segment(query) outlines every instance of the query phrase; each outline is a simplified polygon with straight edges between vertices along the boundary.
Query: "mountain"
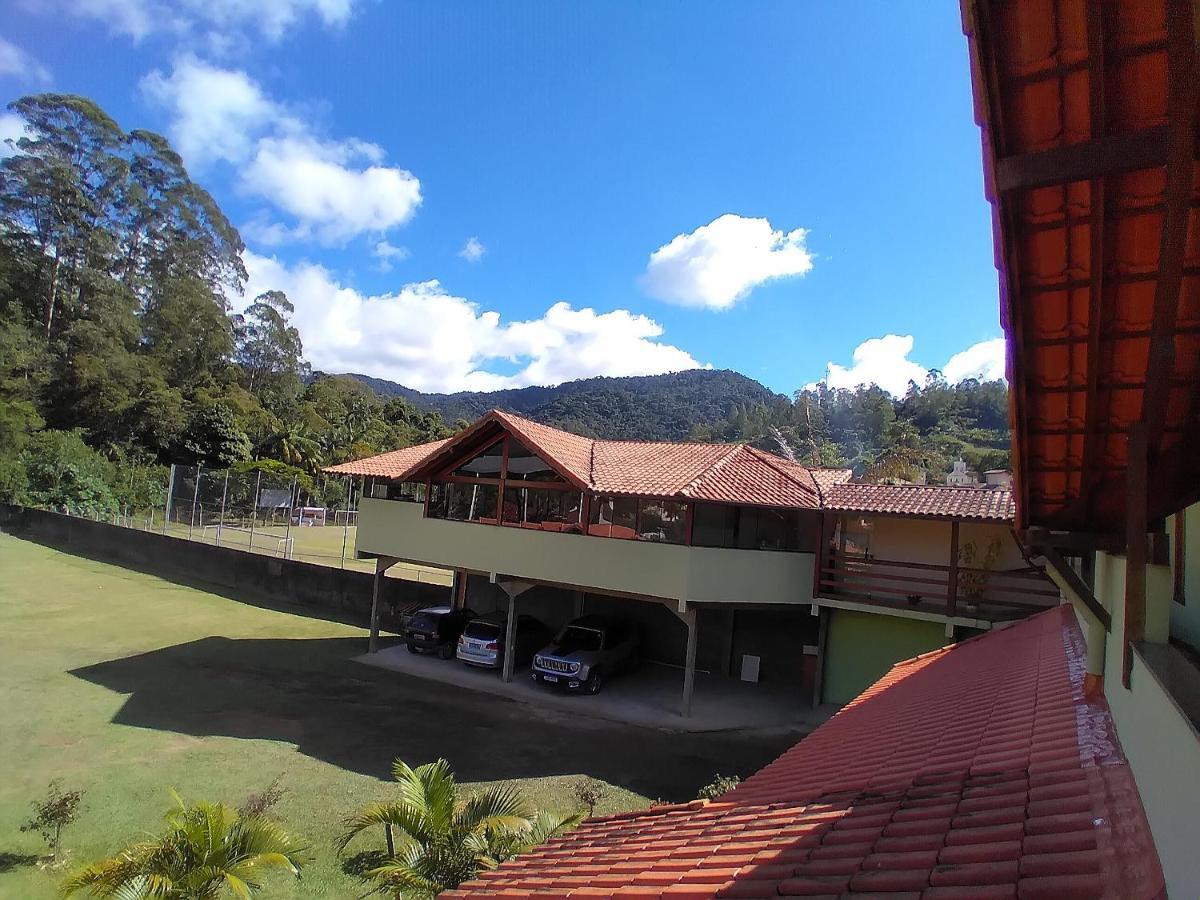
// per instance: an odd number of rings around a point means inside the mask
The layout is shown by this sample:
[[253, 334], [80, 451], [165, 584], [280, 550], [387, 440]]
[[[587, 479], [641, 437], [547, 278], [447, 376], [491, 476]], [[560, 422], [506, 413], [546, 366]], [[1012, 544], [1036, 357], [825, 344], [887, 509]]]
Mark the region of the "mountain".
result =
[[402, 397], [421, 409], [438, 411], [448, 423], [463, 419], [470, 421], [495, 407], [587, 435], [611, 439], [686, 440], [696, 429], [722, 425], [739, 409], [790, 402], [754, 380], [731, 370], [699, 369], [661, 375], [625, 377], [598, 377], [563, 383], [552, 387], [535, 386], [491, 392], [423, 393], [387, 380], [352, 373], [346, 376], [365, 383], [384, 397]]

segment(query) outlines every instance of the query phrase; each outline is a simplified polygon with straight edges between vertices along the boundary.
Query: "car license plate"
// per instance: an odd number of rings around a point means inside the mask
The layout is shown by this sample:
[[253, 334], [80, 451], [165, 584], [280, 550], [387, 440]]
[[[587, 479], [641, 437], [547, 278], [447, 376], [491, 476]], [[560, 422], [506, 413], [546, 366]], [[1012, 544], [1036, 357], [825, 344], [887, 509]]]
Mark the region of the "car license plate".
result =
[[553, 683], [557, 683], [559, 680], [558, 676], [546, 674], [542, 676], [544, 681]]

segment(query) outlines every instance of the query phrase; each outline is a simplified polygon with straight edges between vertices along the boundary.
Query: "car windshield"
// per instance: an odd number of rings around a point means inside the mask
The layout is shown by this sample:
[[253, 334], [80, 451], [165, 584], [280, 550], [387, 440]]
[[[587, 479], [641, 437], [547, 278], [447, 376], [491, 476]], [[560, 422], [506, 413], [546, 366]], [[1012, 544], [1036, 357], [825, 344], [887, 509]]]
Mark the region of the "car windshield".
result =
[[415, 628], [432, 629], [436, 629], [438, 625], [439, 615], [431, 613], [417, 613], [411, 620], [410, 625]]
[[473, 621], [467, 625], [464, 631], [465, 636], [470, 638], [485, 639], [495, 639], [501, 634], [501, 628], [499, 624], [493, 622], [481, 621]]
[[603, 633], [597, 630], [576, 626], [568, 626], [562, 634], [558, 642], [560, 653], [567, 654], [578, 651], [595, 651], [601, 648]]

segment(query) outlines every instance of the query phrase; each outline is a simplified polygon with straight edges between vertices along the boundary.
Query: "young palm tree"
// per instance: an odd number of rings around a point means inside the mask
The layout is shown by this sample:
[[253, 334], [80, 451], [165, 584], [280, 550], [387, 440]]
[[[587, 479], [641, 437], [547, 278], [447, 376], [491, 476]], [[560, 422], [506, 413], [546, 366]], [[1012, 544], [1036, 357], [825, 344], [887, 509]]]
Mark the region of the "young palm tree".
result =
[[441, 759], [414, 769], [397, 759], [392, 770], [400, 790], [397, 801], [365, 807], [345, 821], [346, 830], [337, 843], [340, 852], [366, 828], [383, 825], [388, 835], [388, 853], [381, 864], [365, 873], [366, 878], [376, 882], [378, 892], [406, 898], [433, 897], [475, 876], [482, 869], [489, 868], [576, 824], [580, 816], [531, 815], [519, 794], [507, 786], [498, 786], [466, 798], [461, 797], [448, 761]]
[[221, 804], [197, 803], [188, 807], [176, 793], [177, 806], [167, 813], [168, 830], [160, 838], [132, 845], [114, 856], [86, 867], [69, 877], [62, 888], [64, 898], [85, 891], [92, 897], [111, 897], [120, 900], [148, 900], [153, 897], [168, 900], [214, 900], [226, 894], [247, 900], [259, 889], [261, 876], [274, 869], [288, 871], [298, 879], [306, 859], [304, 851], [280, 825], [260, 816], [241, 817]]

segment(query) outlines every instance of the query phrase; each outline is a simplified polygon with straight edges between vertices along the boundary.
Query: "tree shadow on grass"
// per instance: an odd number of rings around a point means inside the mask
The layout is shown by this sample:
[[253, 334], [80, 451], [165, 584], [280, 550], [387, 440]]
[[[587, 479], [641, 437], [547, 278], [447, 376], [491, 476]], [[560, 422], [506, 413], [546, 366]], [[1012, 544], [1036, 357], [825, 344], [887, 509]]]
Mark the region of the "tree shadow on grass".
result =
[[304, 754], [349, 770], [390, 781], [392, 761], [398, 757], [415, 764], [446, 757], [463, 783], [582, 773], [654, 798], [688, 799], [718, 771], [750, 773], [776, 757], [796, 740], [796, 733], [751, 736], [726, 732], [695, 734], [668, 732], [576, 716], [351, 662], [364, 649], [362, 638], [294, 639], [233, 639], [215, 636], [72, 670], [72, 675], [129, 696], [112, 721], [119, 724], [199, 736], [217, 735], [291, 742]]
[[39, 861], [42, 857], [35, 854], [0, 852], [0, 873], [6, 873], [21, 867], [33, 865]]

